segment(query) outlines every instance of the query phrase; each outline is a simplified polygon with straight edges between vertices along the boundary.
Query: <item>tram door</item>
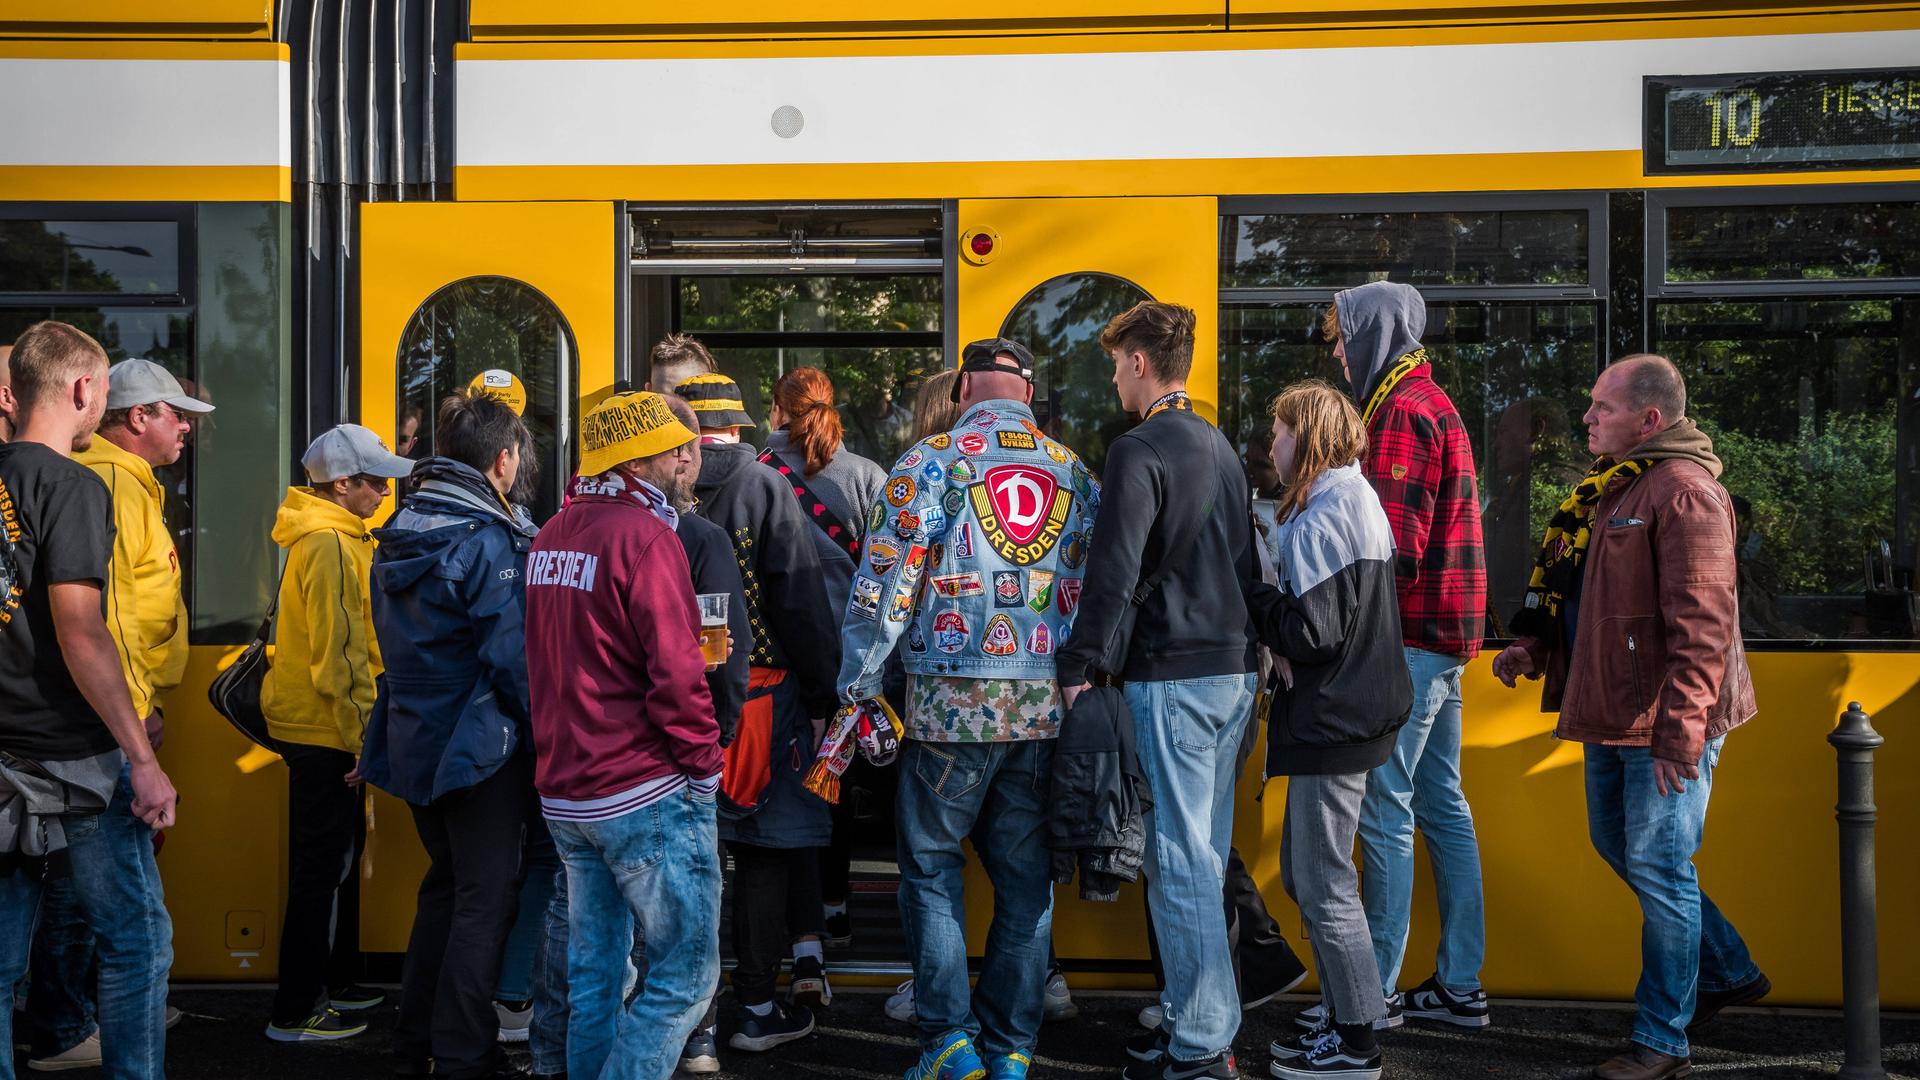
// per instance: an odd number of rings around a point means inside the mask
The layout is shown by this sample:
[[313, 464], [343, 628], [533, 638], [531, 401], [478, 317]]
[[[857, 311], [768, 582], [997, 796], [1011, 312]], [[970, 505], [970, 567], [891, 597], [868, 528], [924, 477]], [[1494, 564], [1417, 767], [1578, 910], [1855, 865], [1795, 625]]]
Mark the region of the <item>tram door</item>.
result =
[[[1075, 450], [1097, 474], [1104, 468], [1107, 446], [1135, 422], [1119, 408], [1111, 383], [1112, 365], [1096, 340], [1108, 319], [1143, 299], [1183, 303], [1197, 314], [1195, 358], [1189, 385], [1198, 410], [1212, 419], [1217, 415], [1218, 210], [1215, 198], [1184, 198], [962, 200], [958, 205], [958, 335], [961, 342], [1005, 334], [1026, 343], [1036, 358], [1036, 418], [1046, 430]], [[1148, 957], [1145, 916], [1138, 886], [1125, 891], [1117, 904], [1080, 902], [1076, 883], [1056, 890], [1054, 945], [1075, 986], [1101, 985], [1100, 972], [1140, 967]], [[969, 937], [976, 955], [983, 944], [991, 908], [975, 902], [969, 905]], [[1260, 823], [1251, 799], [1243, 799], [1241, 837], [1253, 836]], [[985, 875], [970, 862], [969, 894], [986, 896]]]
[[[535, 444], [523, 452], [522, 481], [513, 496], [543, 521], [556, 511], [577, 457], [577, 420], [584, 406], [608, 394], [614, 380], [616, 231], [614, 206], [606, 203], [400, 203], [364, 205], [361, 220], [361, 329], [359, 419], [407, 457], [422, 458], [434, 453], [436, 405], [446, 395], [473, 385], [486, 386], [520, 409]], [[361, 944], [368, 952], [404, 952], [425, 860], [404, 803], [377, 791], [373, 799], [362, 893]]]

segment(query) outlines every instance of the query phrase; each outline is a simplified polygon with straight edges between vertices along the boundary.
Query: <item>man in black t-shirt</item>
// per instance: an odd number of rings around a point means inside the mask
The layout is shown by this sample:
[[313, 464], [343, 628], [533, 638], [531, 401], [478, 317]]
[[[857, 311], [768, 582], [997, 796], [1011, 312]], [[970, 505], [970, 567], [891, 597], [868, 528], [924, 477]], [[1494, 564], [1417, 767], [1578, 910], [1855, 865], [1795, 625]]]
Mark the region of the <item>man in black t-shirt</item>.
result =
[[[171, 959], [171, 928], [153, 855], [152, 833], [173, 825], [177, 798], [136, 714], [105, 618], [104, 598], [114, 535], [110, 495], [95, 474], [69, 457], [89, 444], [107, 401], [107, 358], [97, 342], [72, 326], [50, 321], [31, 325], [15, 343], [9, 363], [16, 414], [12, 441], [0, 446], [0, 523], [10, 544], [13, 584], [0, 598], [0, 752], [9, 771], [52, 776], [82, 800], [89, 794], [107, 801], [103, 812], [58, 815], [76, 895], [99, 944], [98, 1013], [105, 1072], [114, 1078], [164, 1077], [164, 1005]], [[19, 851], [22, 835], [0, 835], [0, 1040], [11, 1036], [12, 989], [26, 967], [40, 891], [39, 867]], [[0, 801], [15, 796], [12, 784], [0, 779]]]

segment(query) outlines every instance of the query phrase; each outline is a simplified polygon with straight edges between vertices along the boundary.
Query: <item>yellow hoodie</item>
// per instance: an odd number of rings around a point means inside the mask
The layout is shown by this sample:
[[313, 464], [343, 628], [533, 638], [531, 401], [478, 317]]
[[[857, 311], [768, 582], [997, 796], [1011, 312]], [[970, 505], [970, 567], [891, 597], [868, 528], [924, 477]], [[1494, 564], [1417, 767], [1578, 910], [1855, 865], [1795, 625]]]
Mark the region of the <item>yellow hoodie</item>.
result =
[[163, 516], [163, 491], [147, 461], [97, 435], [88, 449], [73, 455], [75, 460], [95, 471], [111, 493], [116, 534], [106, 595], [106, 621], [116, 643], [136, 714], [144, 719], [153, 711], [158, 697], [181, 683], [188, 657], [188, 619], [183, 597], [178, 553]]
[[290, 488], [276, 516], [271, 538], [289, 553], [279, 591], [275, 656], [262, 690], [262, 708], [271, 734], [279, 740], [358, 753], [375, 698], [375, 681], [383, 668], [369, 610], [369, 573], [374, 546], [367, 522], [341, 506], [316, 496], [309, 487]]

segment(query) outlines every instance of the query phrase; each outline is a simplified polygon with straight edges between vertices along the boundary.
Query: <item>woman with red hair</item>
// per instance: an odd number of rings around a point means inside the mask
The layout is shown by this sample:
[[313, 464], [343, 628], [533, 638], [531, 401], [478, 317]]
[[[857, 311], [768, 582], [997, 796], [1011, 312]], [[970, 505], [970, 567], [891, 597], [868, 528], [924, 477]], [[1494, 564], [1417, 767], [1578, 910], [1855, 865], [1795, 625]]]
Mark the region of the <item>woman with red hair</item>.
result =
[[773, 429], [767, 440], [768, 463], [798, 473], [803, 482], [794, 486], [810, 489], [827, 512], [815, 514], [809, 505], [809, 515], [849, 554], [866, 538], [868, 509], [882, 496], [889, 472], [879, 464], [844, 448], [842, 419], [834, 402], [834, 388], [828, 376], [818, 368], [798, 367], [781, 376], [774, 389], [770, 418]]

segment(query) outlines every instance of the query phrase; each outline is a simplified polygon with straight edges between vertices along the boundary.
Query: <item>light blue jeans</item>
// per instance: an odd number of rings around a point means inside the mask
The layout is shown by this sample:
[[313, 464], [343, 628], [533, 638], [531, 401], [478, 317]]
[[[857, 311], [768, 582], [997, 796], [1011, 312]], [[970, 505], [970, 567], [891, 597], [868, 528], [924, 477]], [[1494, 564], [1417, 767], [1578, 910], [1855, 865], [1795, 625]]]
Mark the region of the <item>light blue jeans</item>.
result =
[[1135, 723], [1138, 755], [1155, 803], [1147, 819], [1145, 872], [1148, 878], [1148, 902], [1167, 978], [1162, 1004], [1174, 1059], [1200, 1061], [1230, 1048], [1240, 1023], [1240, 1006], [1221, 897], [1232, 832], [1239, 740], [1252, 710], [1257, 677], [1250, 673], [1177, 680], [1128, 682], [1123, 693]]
[[[595, 822], [548, 821], [549, 828], [566, 869], [569, 904], [568, 978], [570, 1013], [567, 1046], [567, 1074], [586, 1080], [667, 1080], [675, 1070], [684, 1043], [705, 1011], [719, 975], [718, 928], [721, 880], [714, 798], [697, 796], [688, 788], [620, 817]], [[623, 1002], [636, 934], [644, 938], [647, 970], [635, 992]]]
[[1404, 649], [1414, 691], [1410, 718], [1399, 731], [1391, 758], [1369, 773], [1359, 832], [1364, 865], [1363, 898], [1382, 987], [1391, 993], [1401, 973], [1410, 922], [1415, 868], [1413, 840], [1416, 826], [1423, 835], [1433, 870], [1441, 931], [1436, 968], [1439, 984], [1458, 996], [1478, 991], [1486, 944], [1481, 863], [1471, 810], [1463, 794], [1460, 767], [1462, 717], [1461, 676], [1465, 659], [1410, 647]]
[[1639, 1009], [1631, 1040], [1662, 1053], [1684, 1057], [1690, 1053], [1686, 1027], [1694, 1014], [1697, 990], [1724, 991], [1754, 980], [1759, 973], [1742, 938], [1700, 888], [1692, 858], [1700, 845], [1714, 772], [1725, 736], [1707, 741], [1698, 765], [1699, 778], [1685, 783], [1685, 792], [1661, 796], [1656, 789], [1650, 748], [1586, 745], [1585, 768], [1590, 835], [1597, 852], [1633, 890], [1643, 909], [1642, 972], [1635, 994]]
[[[915, 978], [915, 1001], [921, 1050], [933, 1053], [953, 1031], [965, 1031], [985, 1056], [1034, 1051], [1042, 1018], [1051, 934], [1051, 855], [1044, 842], [1055, 743], [1052, 739], [985, 743], [933, 743], [910, 738], [903, 743], [897, 801], [897, 855], [901, 875], [899, 897], [904, 935]], [[962, 842], [970, 838], [993, 886], [993, 912], [977, 987], [969, 991], [963, 879], [966, 857]]]
[[[97, 1011], [103, 1054], [103, 1076], [110, 1080], [163, 1080], [165, 1073], [164, 1012], [172, 957], [171, 928], [152, 846], [153, 830], [132, 815], [130, 771], [124, 766], [108, 808], [100, 814], [68, 817], [64, 821], [75, 890], [83, 914], [94, 932], [98, 958]], [[21, 869], [0, 877], [0, 1048], [0, 1080], [14, 1080], [11, 1034], [13, 989], [26, 968], [42, 888]]]

